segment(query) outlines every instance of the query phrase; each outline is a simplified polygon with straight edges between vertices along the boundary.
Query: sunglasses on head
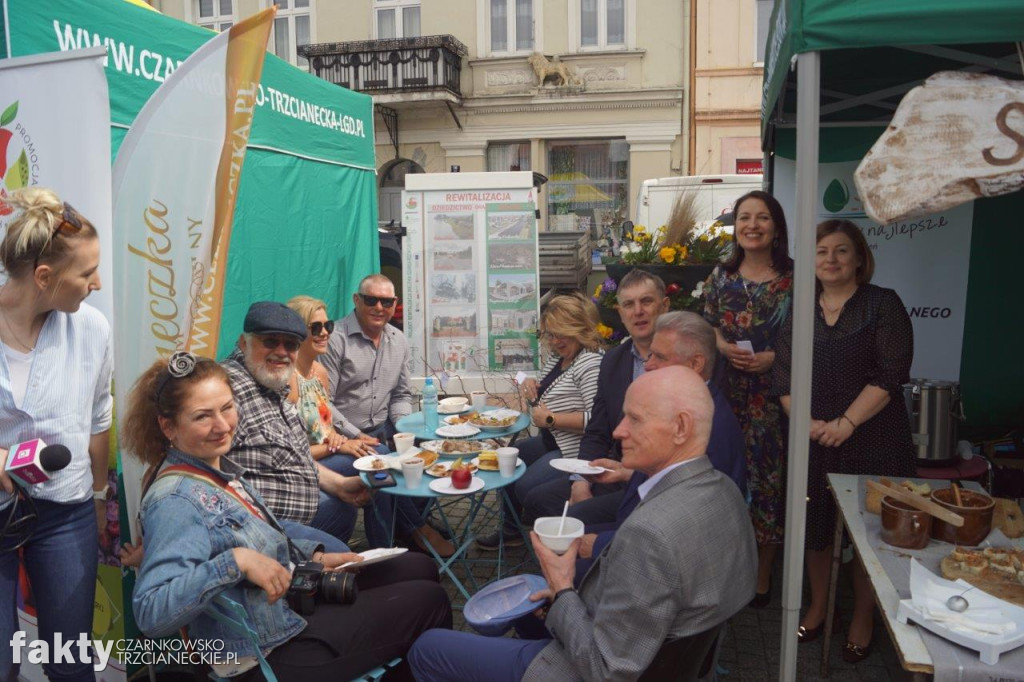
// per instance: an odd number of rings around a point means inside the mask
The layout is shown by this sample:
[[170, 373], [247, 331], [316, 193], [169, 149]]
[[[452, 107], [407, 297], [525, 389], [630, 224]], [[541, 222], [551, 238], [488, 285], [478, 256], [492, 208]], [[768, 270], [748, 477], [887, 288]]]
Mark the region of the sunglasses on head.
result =
[[323, 322], [317, 321], [308, 325], [309, 330], [313, 336], [318, 336], [325, 331], [328, 335], [334, 332], [335, 326], [334, 321], [329, 321]]
[[368, 295], [360, 293], [358, 294], [363, 302], [368, 307], [374, 307], [379, 303], [386, 309], [393, 307], [397, 301], [397, 297], [381, 297]]
[[83, 227], [80, 216], [74, 208], [64, 201], [61, 221], [55, 225], [54, 232], [65, 232], [71, 234], [77, 234]]
[[277, 337], [265, 336], [258, 337], [258, 339], [264, 348], [270, 351], [276, 350], [279, 346], [283, 345], [285, 350], [290, 353], [296, 352], [302, 343], [296, 339], [281, 339]]

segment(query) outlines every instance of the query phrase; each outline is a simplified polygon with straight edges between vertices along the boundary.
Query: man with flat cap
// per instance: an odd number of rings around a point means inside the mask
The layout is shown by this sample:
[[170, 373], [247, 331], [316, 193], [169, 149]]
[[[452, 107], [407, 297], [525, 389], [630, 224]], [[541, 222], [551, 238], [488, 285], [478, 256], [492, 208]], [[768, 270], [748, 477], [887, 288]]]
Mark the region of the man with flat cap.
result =
[[301, 317], [282, 303], [260, 300], [249, 307], [236, 348], [222, 364], [229, 376], [239, 419], [230, 458], [247, 470], [246, 477], [258, 490], [273, 513], [281, 520], [311, 526], [347, 542], [355, 524], [358, 507], [370, 501], [370, 492], [358, 477], [340, 475], [317, 464], [311, 454], [307, 435], [294, 405], [286, 399], [298, 349], [308, 332]]

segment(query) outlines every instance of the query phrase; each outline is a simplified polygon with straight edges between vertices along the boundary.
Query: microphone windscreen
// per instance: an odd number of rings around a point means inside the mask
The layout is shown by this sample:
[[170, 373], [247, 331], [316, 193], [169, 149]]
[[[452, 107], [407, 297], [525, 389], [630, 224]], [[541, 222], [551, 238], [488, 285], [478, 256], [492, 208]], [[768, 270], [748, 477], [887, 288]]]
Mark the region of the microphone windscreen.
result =
[[66, 446], [59, 444], [45, 446], [40, 452], [39, 457], [39, 464], [46, 471], [52, 473], [64, 469], [71, 462], [71, 454], [69, 450]]

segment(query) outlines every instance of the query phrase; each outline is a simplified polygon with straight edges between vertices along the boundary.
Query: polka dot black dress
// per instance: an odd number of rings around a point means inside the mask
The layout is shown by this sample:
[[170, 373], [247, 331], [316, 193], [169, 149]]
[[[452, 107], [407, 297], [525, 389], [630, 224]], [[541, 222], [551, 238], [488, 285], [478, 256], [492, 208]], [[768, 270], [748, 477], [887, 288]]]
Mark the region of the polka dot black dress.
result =
[[[891, 400], [878, 414], [858, 426], [850, 437], [838, 447], [825, 447], [812, 441], [810, 445], [807, 504], [806, 549], [821, 550], [831, 544], [835, 526], [836, 510], [832, 494], [827, 488], [826, 473], [907, 477], [915, 475], [916, 467], [908, 416], [903, 399], [902, 385], [908, 382], [913, 353], [913, 328], [902, 301], [893, 290], [866, 284], [860, 286], [843, 307], [834, 325], [828, 326], [820, 307], [816, 305], [811, 406], [811, 418], [831, 421], [841, 416], [867, 385], [878, 386], [890, 394]], [[777, 341], [777, 356], [773, 371], [773, 394], [788, 395], [790, 391], [792, 320], [790, 316]]]

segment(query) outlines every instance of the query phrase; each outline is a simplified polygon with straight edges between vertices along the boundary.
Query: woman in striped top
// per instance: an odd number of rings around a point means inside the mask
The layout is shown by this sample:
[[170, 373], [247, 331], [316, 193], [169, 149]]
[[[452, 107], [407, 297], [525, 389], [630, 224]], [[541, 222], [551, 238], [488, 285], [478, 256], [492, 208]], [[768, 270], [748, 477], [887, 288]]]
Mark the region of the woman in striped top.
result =
[[[521, 509], [518, 502], [534, 487], [561, 474], [547, 464], [553, 459], [577, 457], [582, 436], [587, 424], [596, 393], [601, 360], [603, 355], [602, 340], [597, 330], [599, 315], [593, 301], [577, 292], [554, 296], [541, 311], [541, 345], [549, 354], [541, 372], [542, 380], [527, 379], [520, 388], [530, 405], [533, 424], [541, 430], [541, 435], [517, 443], [520, 456], [529, 468], [509, 491], [517, 512]], [[506, 545], [522, 544], [523, 540], [511, 523], [507, 523], [504, 532]], [[500, 542], [496, 532], [476, 540], [481, 549], [496, 549]]]
[[[52, 191], [33, 187], [14, 192], [0, 207], [21, 209], [9, 224], [0, 246], [0, 260], [8, 278], [0, 290], [0, 466], [7, 460], [8, 450], [18, 443], [36, 439], [68, 447], [71, 462], [44, 482], [23, 486], [22, 495], [16, 496], [11, 478], [0, 470], [0, 514], [8, 530], [13, 521], [37, 514], [34, 531], [17, 539], [7, 536], [0, 543], [0, 641], [9, 642], [17, 626], [16, 597], [18, 554], [12, 548], [23, 542], [24, 561], [35, 597], [40, 639], [53, 643], [58, 632], [66, 642], [92, 630], [99, 532], [105, 529], [109, 438], [113, 403], [110, 391], [112, 364], [109, 324], [101, 313], [83, 302], [101, 284], [98, 272], [100, 245], [94, 226]], [[95, 680], [92, 663], [75, 662], [43, 664], [44, 672], [52, 679]], [[9, 645], [0, 646], [0, 679], [17, 679], [18, 671]]]

